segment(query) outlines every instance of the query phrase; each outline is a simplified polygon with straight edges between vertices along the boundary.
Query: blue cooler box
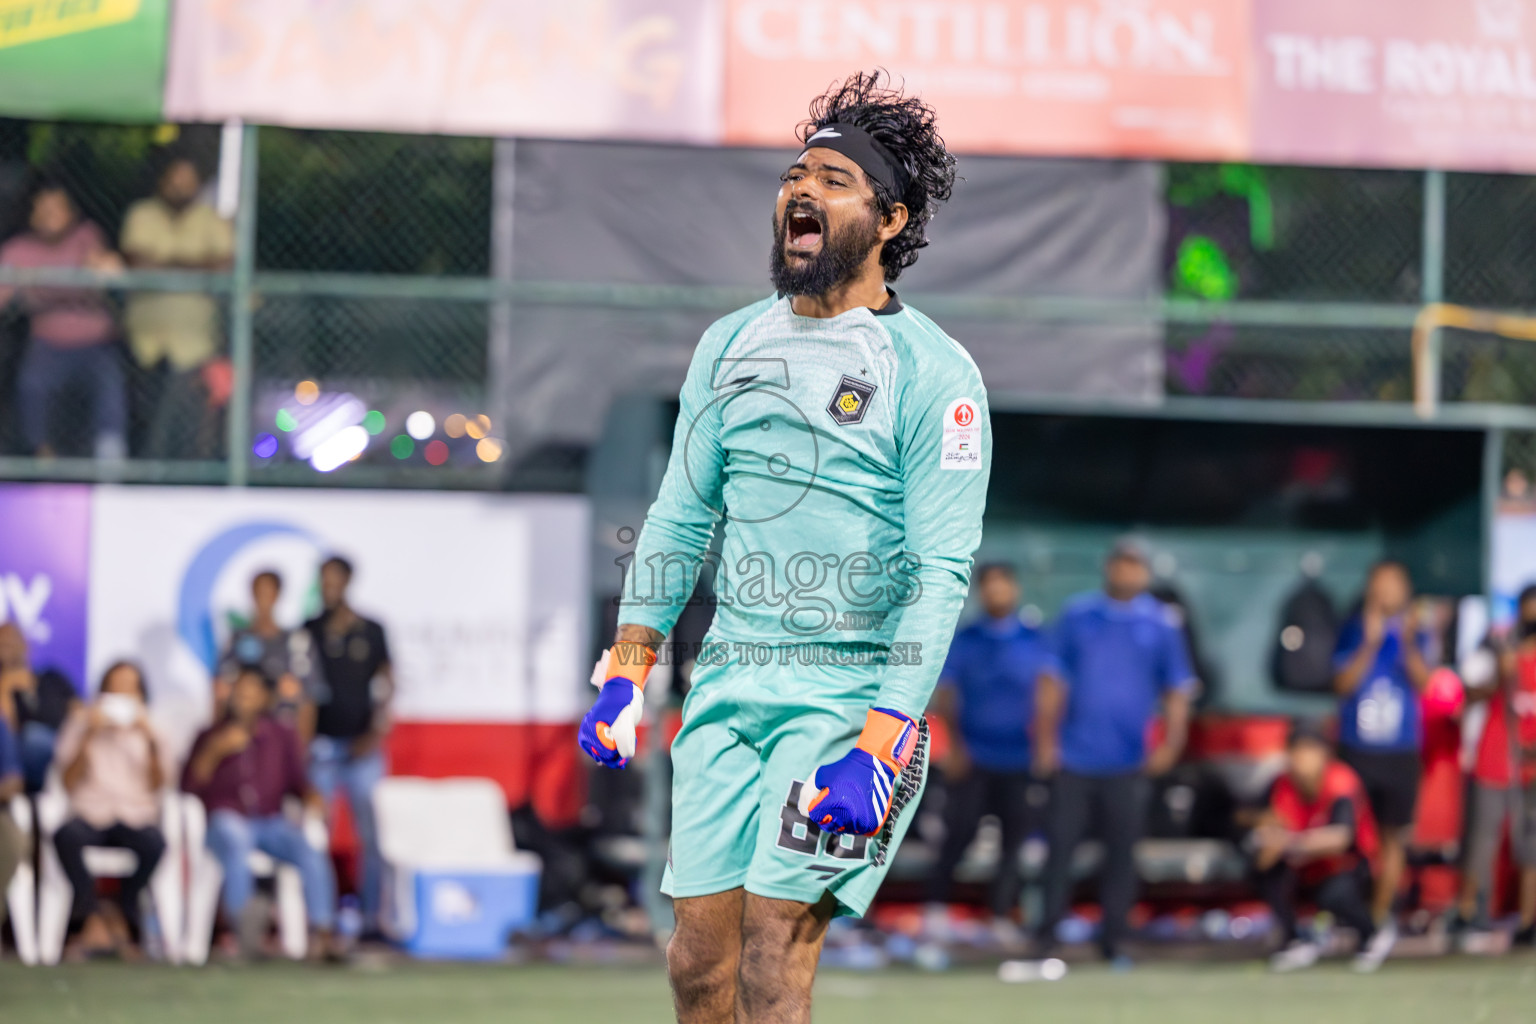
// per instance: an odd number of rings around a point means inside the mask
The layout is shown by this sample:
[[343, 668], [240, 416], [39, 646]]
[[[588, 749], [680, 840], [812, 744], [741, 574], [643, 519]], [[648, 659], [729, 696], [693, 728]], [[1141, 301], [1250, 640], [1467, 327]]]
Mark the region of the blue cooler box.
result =
[[490, 872], [421, 870], [415, 872], [414, 889], [416, 929], [403, 943], [409, 954], [423, 958], [494, 959], [504, 955], [510, 933], [536, 919], [540, 871], [512, 872], [501, 870]]

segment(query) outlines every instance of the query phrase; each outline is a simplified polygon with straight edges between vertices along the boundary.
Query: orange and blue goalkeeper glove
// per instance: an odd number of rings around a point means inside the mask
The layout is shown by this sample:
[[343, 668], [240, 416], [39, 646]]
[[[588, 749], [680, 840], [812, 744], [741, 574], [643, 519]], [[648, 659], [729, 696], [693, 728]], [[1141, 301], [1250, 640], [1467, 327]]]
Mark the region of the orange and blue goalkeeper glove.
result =
[[799, 810], [825, 832], [871, 835], [879, 832], [889, 814], [898, 778], [910, 762], [918, 740], [918, 727], [913, 719], [892, 709], [874, 708], [868, 712], [865, 725], [854, 749], [841, 759], [817, 768], [809, 785], [802, 785]]
[[646, 679], [657, 655], [642, 643], [627, 642], [615, 645], [604, 653], [594, 668], [591, 682], [600, 688], [600, 694], [583, 719], [577, 736], [581, 748], [599, 764], [611, 768], [623, 768], [635, 753], [637, 725], [643, 712], [643, 691]]

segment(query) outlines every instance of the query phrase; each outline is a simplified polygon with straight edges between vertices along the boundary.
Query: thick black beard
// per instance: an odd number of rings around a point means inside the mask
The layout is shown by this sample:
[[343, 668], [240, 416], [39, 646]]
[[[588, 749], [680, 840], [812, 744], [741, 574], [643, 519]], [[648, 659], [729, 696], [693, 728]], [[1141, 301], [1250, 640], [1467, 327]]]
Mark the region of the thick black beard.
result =
[[871, 251], [880, 244], [878, 218], [871, 206], [868, 216], [835, 231], [829, 225], [825, 225], [821, 251], [797, 268], [789, 266], [785, 253], [789, 215], [796, 208], [792, 204], [787, 207], [782, 219], [774, 215], [774, 239], [770, 259], [771, 279], [777, 291], [785, 296], [820, 296], [849, 281], [865, 263]]

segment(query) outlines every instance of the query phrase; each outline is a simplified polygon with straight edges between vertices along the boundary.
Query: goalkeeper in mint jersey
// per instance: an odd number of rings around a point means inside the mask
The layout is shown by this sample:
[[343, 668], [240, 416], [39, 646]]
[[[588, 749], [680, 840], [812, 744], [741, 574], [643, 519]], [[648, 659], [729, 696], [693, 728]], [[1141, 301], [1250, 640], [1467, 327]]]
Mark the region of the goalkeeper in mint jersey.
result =
[[[675, 743], [671, 844], [663, 890], [673, 896], [677, 922], [667, 958], [678, 1018], [684, 1022], [808, 1020], [811, 982], [830, 917], [865, 913], [916, 810], [926, 771], [923, 715], [961, 610], [980, 533], [992, 451], [987, 399], [978, 371], [963, 348], [887, 286], [916, 259], [935, 208], [948, 197], [956, 174], [929, 107], [890, 88], [881, 76], [860, 74], [814, 101], [774, 207], [771, 270], [777, 294], [726, 317], [705, 331], [687, 374], [668, 468], [627, 572], [617, 641], [598, 666], [602, 692], [579, 730], [582, 748], [603, 765], [621, 768], [632, 753], [645, 675], [703, 571], [713, 585], [719, 608], [696, 662]], [[714, 531], [724, 521], [723, 543], [713, 550]]]

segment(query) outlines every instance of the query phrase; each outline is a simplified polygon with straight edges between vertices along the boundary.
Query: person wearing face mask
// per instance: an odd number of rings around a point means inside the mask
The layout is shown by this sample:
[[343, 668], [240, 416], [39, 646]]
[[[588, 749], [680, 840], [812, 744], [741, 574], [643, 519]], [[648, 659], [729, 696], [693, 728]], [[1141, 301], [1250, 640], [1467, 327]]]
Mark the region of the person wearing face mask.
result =
[[1397, 939], [1391, 912], [1405, 866], [1407, 846], [1412, 833], [1422, 769], [1422, 727], [1421, 696], [1430, 679], [1429, 638], [1421, 629], [1410, 576], [1403, 563], [1388, 560], [1377, 563], [1369, 572], [1360, 611], [1342, 628], [1334, 655], [1334, 684], [1339, 704], [1339, 743], [1341, 759], [1359, 775], [1380, 830], [1380, 861], [1372, 907], [1376, 930], [1370, 955], [1379, 962]]
[[[160, 816], [159, 790], [166, 783], [157, 733], [147, 719], [147, 691], [141, 669], [129, 662], [117, 662], [105, 671], [96, 700], [74, 712], [60, 733], [56, 755], [73, 816], [52, 837], [61, 865], [74, 890], [75, 918], [81, 920], [80, 943], [86, 956], [114, 952], [127, 956], [135, 954], [130, 932], [137, 929], [139, 898], [164, 853], [166, 844], [158, 824]], [[122, 917], [106, 915], [98, 899], [95, 882], [84, 860], [85, 847], [116, 847], [130, 850], [138, 858], [135, 872], [121, 883], [120, 898]]]
[[[124, 318], [130, 350], [155, 397], [145, 453], [152, 457], [193, 457], [214, 455], [219, 435], [210, 409], [217, 396], [204, 372], [219, 351], [218, 310], [214, 296], [202, 293], [143, 292], [131, 296]], [[210, 205], [199, 198], [204, 182], [196, 163], [184, 156], [173, 156], [162, 169], [155, 194], [130, 206], [121, 234], [121, 248], [132, 268], [143, 269], [221, 271], [231, 267], [234, 248], [233, 227]]]
[[1528, 585], [1519, 595], [1516, 621], [1508, 636], [1484, 645], [1461, 665], [1469, 701], [1487, 700], [1488, 714], [1477, 747], [1469, 812], [1471, 820], [1456, 916], [1449, 927], [1453, 934], [1467, 932], [1479, 918], [1478, 903], [1493, 877], [1505, 825], [1508, 821], [1512, 851], [1520, 868], [1519, 921], [1513, 944], [1528, 947], [1536, 944], [1536, 585]]

